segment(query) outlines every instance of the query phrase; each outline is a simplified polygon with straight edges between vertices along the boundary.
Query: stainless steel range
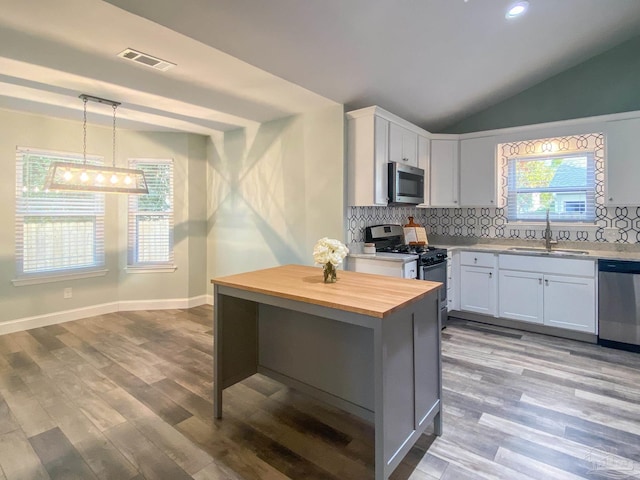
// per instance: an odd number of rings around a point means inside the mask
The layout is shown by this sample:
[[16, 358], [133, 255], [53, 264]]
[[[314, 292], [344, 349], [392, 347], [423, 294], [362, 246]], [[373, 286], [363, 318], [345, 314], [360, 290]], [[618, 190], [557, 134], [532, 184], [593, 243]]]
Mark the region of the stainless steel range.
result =
[[404, 245], [404, 235], [402, 226], [390, 224], [365, 227], [365, 243], [375, 243], [376, 251], [388, 254], [415, 254], [418, 264], [418, 279], [443, 283], [443, 287], [440, 290], [440, 306], [442, 323], [445, 324], [447, 317], [447, 250], [442, 248], [437, 248], [429, 246]]

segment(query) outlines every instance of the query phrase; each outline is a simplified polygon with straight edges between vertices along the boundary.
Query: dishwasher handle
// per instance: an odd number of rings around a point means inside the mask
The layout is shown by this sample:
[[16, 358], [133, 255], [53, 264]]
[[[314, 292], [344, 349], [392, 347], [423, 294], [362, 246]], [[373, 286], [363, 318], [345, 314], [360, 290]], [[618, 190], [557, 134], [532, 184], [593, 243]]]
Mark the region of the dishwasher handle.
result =
[[611, 272], [625, 274], [640, 274], [640, 261], [612, 260], [602, 259], [598, 259], [598, 272]]

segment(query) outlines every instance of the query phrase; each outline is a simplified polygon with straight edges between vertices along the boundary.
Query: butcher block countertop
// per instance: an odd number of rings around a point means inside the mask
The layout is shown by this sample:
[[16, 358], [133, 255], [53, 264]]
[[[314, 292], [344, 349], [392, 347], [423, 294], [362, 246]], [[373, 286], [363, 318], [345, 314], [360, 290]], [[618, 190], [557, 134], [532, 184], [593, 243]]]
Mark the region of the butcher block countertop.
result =
[[381, 318], [418, 300], [440, 287], [440, 283], [338, 270], [338, 281], [334, 283], [324, 283], [322, 268], [298, 265], [288, 265], [212, 279], [212, 284], [245, 290], [371, 316]]

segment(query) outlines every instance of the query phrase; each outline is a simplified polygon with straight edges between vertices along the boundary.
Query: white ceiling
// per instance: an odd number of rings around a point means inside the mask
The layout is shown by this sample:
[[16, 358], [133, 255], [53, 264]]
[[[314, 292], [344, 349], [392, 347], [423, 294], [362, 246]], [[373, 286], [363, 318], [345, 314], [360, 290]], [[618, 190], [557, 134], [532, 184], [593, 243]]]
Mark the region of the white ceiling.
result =
[[[118, 114], [119, 125], [135, 128], [180, 130], [206, 134], [241, 127], [328, 105], [345, 104], [347, 110], [376, 104], [433, 132], [508, 97], [612, 47], [640, 33], [640, 0], [531, 0], [528, 15], [511, 21], [503, 17], [510, 0], [135, 0], [20, 0], [0, 0], [0, 107], [77, 118], [83, 103], [76, 96], [85, 93], [123, 102]], [[129, 47], [177, 64], [176, 68], [164, 73], [119, 59], [116, 54]], [[104, 119], [108, 120], [111, 110], [104, 106]]]

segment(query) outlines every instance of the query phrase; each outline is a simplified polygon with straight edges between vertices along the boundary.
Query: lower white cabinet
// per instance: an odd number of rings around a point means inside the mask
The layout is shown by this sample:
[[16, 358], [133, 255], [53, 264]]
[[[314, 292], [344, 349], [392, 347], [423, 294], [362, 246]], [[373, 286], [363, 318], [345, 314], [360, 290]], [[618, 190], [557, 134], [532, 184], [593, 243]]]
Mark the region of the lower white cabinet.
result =
[[546, 258], [531, 256], [499, 255], [499, 317], [596, 334], [596, 305], [595, 264], [593, 260]]
[[593, 333], [595, 333], [596, 317], [595, 290], [595, 279], [591, 278], [549, 275], [544, 275], [544, 324], [546, 325]]
[[496, 315], [496, 295], [497, 291], [496, 282], [496, 257], [493, 253], [477, 252], [460, 252], [460, 310], [490, 315]]
[[499, 275], [499, 317], [541, 324], [543, 323], [544, 308], [543, 297], [544, 293], [543, 286], [543, 275], [538, 273], [504, 270], [500, 270]]
[[413, 260], [408, 262], [383, 260], [372, 258], [353, 257], [348, 260], [349, 270], [358, 272], [384, 275], [402, 278], [417, 278], [418, 274], [417, 269], [417, 261]]

